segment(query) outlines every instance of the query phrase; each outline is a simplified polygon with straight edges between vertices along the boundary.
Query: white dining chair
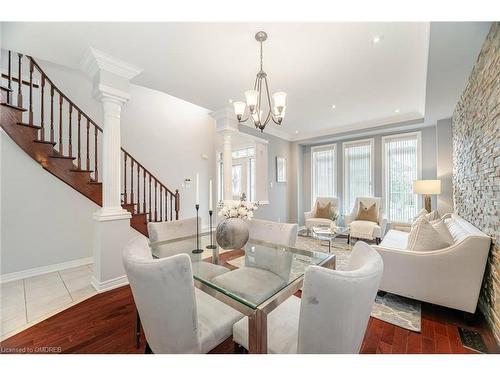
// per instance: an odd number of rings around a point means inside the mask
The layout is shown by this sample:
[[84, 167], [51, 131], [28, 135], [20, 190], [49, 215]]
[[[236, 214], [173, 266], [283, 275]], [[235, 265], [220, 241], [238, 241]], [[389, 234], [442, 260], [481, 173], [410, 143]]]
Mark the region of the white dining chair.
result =
[[138, 238], [131, 241], [127, 246], [123, 254], [123, 262], [141, 320], [147, 341], [147, 351], [149, 347], [153, 353], [207, 353], [225, 340], [230, 337], [233, 324], [242, 318], [242, 314], [200, 290], [194, 287], [190, 257], [186, 254], [179, 254], [171, 257], [159, 259], [153, 259], [146, 238]]
[[297, 224], [285, 223], [281, 223], [258, 219], [253, 219], [248, 221], [249, 237], [251, 239], [273, 243], [288, 246], [295, 246], [297, 238], [298, 226]]
[[[383, 263], [379, 254], [368, 244], [358, 241], [353, 248], [347, 269], [343, 271], [332, 270], [317, 266], [309, 266], [305, 274], [302, 298], [290, 297], [269, 314], [267, 323], [268, 335], [268, 353], [332, 353], [358, 353], [360, 349], [383, 271]], [[248, 349], [248, 318], [244, 317], [233, 326], [233, 339], [235, 343]]]
[[[164, 241], [179, 238], [186, 237], [191, 235], [196, 234], [197, 217], [192, 217], [190, 218], [182, 219], [170, 221], [158, 222], [148, 222], [147, 226], [148, 228], [149, 238], [151, 242]], [[201, 218], [198, 218], [199, 229], [201, 227]]]

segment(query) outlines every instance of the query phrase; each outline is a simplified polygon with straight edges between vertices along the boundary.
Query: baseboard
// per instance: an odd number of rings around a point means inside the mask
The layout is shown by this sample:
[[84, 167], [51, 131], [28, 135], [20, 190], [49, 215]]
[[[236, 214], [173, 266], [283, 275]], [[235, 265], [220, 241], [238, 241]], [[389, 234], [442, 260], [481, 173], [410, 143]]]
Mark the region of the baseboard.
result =
[[86, 258], [82, 258], [66, 262], [33, 268], [21, 271], [0, 275], [0, 284], [8, 282], [27, 278], [41, 275], [66, 269], [91, 264], [93, 263], [93, 257]]
[[127, 278], [126, 275], [124, 275], [115, 278], [101, 282], [99, 282], [93, 275], [91, 280], [91, 284], [95, 289], [98, 293], [106, 292], [107, 291], [123, 286], [128, 285], [129, 283]]

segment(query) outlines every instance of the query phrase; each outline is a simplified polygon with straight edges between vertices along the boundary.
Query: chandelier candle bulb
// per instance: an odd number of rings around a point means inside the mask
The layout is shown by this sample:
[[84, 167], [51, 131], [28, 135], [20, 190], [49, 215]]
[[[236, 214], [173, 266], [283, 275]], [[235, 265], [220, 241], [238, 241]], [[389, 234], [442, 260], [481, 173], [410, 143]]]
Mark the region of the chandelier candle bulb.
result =
[[238, 120], [241, 120], [246, 108], [246, 103], [239, 101], [235, 102], [233, 102], [233, 105], [235, 113], [238, 118]]
[[275, 106], [278, 110], [279, 115], [283, 109], [286, 105], [286, 98], [287, 94], [284, 92], [277, 92], [273, 94], [274, 107]]
[[255, 113], [258, 99], [258, 94], [259, 94], [257, 90], [247, 90], [245, 93], [246, 100], [246, 104], [247, 104], [249, 108], [251, 113]]

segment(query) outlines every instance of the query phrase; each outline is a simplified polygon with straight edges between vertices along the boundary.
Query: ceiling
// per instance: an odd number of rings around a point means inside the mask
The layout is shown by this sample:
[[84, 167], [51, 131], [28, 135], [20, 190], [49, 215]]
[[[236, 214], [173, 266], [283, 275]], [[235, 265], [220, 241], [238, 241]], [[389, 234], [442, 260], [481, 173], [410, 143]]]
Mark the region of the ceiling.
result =
[[[36, 57], [73, 68], [78, 68], [87, 48], [91, 46], [143, 69], [142, 73], [133, 79], [133, 83], [165, 92], [211, 110], [215, 110], [227, 105], [229, 100], [242, 100], [244, 91], [252, 86], [259, 67], [258, 43], [254, 39], [255, 31], [264, 30], [270, 35], [264, 46], [264, 69], [268, 74], [271, 92], [284, 91], [288, 94], [286, 116], [280, 134], [289, 139], [302, 139], [316, 135], [332, 133], [424, 118], [426, 114], [426, 94], [428, 79], [430, 23], [195, 23], [3, 23], [3, 47], [31, 54]], [[474, 28], [462, 26], [455, 31], [454, 26], [446, 27], [447, 37], [455, 41], [454, 47], [467, 51], [462, 64], [447, 77], [448, 84], [462, 87], [468, 75], [489, 25], [468, 23], [481, 26]], [[440, 43], [433, 60], [438, 62], [440, 53], [445, 55], [447, 44]], [[468, 34], [473, 30], [475, 38], [461, 38], [462, 33]], [[375, 36], [381, 36], [380, 43], [372, 43]], [[448, 96], [457, 95], [455, 87]], [[442, 99], [438, 92], [436, 101]]]

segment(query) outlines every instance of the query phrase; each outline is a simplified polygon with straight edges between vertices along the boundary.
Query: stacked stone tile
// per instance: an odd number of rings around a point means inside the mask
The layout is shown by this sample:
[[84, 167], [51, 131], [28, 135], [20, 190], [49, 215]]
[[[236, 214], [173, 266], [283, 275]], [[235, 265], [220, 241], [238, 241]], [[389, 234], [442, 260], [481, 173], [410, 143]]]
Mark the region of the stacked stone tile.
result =
[[491, 28], [463, 93], [455, 109], [452, 119], [453, 145], [453, 188], [455, 212], [494, 238], [481, 292], [479, 305], [493, 330], [496, 339], [500, 344], [500, 22], [495, 22]]

